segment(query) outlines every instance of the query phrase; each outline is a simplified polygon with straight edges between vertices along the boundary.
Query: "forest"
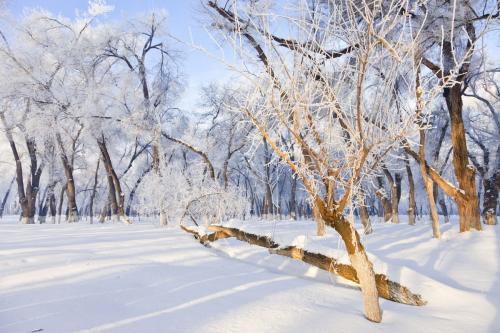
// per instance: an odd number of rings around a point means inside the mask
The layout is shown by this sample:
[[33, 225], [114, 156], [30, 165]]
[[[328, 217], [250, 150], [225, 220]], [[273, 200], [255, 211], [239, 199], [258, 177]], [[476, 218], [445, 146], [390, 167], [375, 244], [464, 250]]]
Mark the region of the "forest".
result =
[[[11, 1], [0, 1], [0, 332], [304, 332], [311, 331], [370, 332], [374, 331], [493, 332], [500, 331], [500, 232], [498, 228], [500, 180], [500, 65], [499, 2], [495, 0], [211, 0], [155, 1], [153, 8], [144, 2], [141, 12], [119, 13], [129, 2], [95, 0], [69, 5], [76, 14], [63, 14], [28, 0], [21, 14], [11, 11]], [[221, 74], [192, 84], [190, 54], [196, 53], [207, 67], [216, 65]], [[179, 7], [189, 3], [187, 14], [197, 25], [194, 38], [176, 35], [181, 22]]]

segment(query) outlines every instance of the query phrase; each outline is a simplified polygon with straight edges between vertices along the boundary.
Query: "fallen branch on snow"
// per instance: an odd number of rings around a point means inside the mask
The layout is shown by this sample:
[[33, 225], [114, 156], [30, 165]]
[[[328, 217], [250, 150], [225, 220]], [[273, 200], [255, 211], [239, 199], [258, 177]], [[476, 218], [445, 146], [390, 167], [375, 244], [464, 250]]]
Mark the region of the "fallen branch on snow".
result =
[[[284, 256], [301, 261], [359, 284], [359, 282], [356, 271], [351, 265], [340, 263], [335, 259], [322, 254], [312, 252], [293, 246], [281, 247], [269, 237], [249, 233], [236, 228], [226, 227], [218, 225], [211, 225], [207, 228], [213, 233], [201, 233], [198, 228], [193, 228], [181, 226], [183, 230], [191, 234], [205, 246], [209, 246], [209, 243], [214, 242], [220, 239], [233, 237], [241, 241], [266, 248], [273, 254]], [[406, 287], [396, 282], [389, 280], [385, 274], [376, 274], [376, 283], [379, 296], [386, 299], [396, 302], [409, 305], [421, 306], [427, 303], [419, 294], [414, 294]]]

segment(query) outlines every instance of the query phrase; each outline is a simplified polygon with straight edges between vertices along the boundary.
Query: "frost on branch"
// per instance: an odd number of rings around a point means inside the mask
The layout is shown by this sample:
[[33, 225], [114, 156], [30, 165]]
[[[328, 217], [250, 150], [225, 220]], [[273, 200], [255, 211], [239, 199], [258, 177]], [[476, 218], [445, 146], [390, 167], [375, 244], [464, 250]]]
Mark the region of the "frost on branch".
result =
[[87, 10], [89, 15], [92, 16], [97, 16], [105, 14], [113, 11], [115, 6], [107, 4], [105, 0], [90, 0], [89, 3], [88, 10]]

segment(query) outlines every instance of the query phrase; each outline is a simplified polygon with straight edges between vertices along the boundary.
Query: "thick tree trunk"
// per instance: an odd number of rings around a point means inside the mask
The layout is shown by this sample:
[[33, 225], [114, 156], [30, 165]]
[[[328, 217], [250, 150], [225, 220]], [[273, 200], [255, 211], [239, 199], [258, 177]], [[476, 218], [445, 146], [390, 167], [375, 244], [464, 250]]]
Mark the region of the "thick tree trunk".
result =
[[380, 322], [382, 318], [382, 314], [379, 303], [375, 277], [372, 265], [361, 242], [360, 237], [353, 225], [341, 215], [343, 214], [336, 211], [335, 206], [328, 206], [318, 197], [314, 197], [314, 205], [319, 211], [326, 225], [334, 229], [341, 236], [352, 265], [356, 271], [363, 295], [364, 311], [366, 318], [371, 321]]
[[334, 228], [339, 233], [345, 244], [351, 263], [357, 274], [363, 295], [364, 311], [366, 318], [371, 321], [378, 322], [382, 321], [382, 313], [378, 299], [378, 293], [376, 285], [375, 275], [372, 264], [369, 259], [361, 242], [359, 235], [351, 223], [348, 222], [344, 217], [339, 214], [334, 214], [327, 212], [321, 212], [325, 220], [326, 224]]
[[313, 213], [314, 219], [316, 223], [316, 232], [317, 236], [324, 236], [326, 233], [326, 229], [325, 222], [322, 217], [321, 214], [315, 204], [313, 204]]
[[482, 212], [484, 224], [491, 225], [495, 225], [498, 223], [497, 218], [498, 194], [498, 190], [496, 185], [496, 181], [500, 174], [500, 171], [499, 173], [489, 178], [484, 178], [483, 181], [484, 192], [483, 205], [483, 212]]
[[459, 216], [460, 232], [468, 231], [471, 229], [481, 230], [480, 216], [478, 194], [476, 188], [476, 170], [469, 164], [468, 157], [468, 150], [466, 141], [464, 124], [462, 114], [463, 104], [462, 99], [461, 84], [457, 83], [449, 88], [444, 88], [444, 94], [450, 117], [451, 125], [451, 138], [453, 149], [453, 162], [454, 172], [460, 188], [464, 192], [465, 200], [458, 200], [457, 202]]

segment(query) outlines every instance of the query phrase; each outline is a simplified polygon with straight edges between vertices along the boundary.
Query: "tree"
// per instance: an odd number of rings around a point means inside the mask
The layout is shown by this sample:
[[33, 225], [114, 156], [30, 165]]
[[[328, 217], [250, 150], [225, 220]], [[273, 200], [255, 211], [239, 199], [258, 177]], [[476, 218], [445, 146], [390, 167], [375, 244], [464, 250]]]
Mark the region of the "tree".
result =
[[[381, 318], [372, 266], [353, 224], [343, 214], [345, 207], [351, 206], [364, 176], [374, 172], [386, 156], [400, 140], [414, 132], [415, 114], [402, 107], [399, 113], [394, 111], [394, 104], [391, 97], [396, 78], [412, 59], [413, 42], [404, 29], [405, 17], [398, 14], [405, 9], [402, 2], [393, 7], [374, 6], [366, 3], [361, 12], [354, 2], [330, 3], [319, 6], [310, 6], [300, 1], [293, 11], [277, 16], [266, 5], [253, 4], [245, 7], [241, 1], [231, 1], [222, 5], [215, 1], [208, 1], [216, 26], [226, 33], [226, 39], [247, 63], [247, 68], [262, 68], [263, 78], [240, 71], [250, 87], [250, 92], [239, 108], [254, 125], [267, 143], [287, 166], [299, 176], [326, 224], [336, 230], [343, 240], [352, 263], [360, 279], [367, 319], [379, 322]], [[271, 28], [277, 26], [287, 26], [292, 36], [286, 38], [278, 37]], [[279, 139], [283, 136], [291, 136], [296, 147], [292, 153]], [[258, 59], [249, 57], [246, 48], [240, 48], [242, 39]], [[329, 46], [344, 44], [340, 51], [330, 51]], [[405, 46], [399, 44], [398, 37], [405, 35]], [[415, 77], [415, 72], [404, 73], [410, 77]], [[295, 160], [290, 159], [291, 153], [297, 156]]]
[[[469, 150], [467, 144], [465, 126], [463, 116], [463, 92], [464, 84], [471, 72], [473, 59], [479, 39], [486, 31], [488, 21], [496, 15], [494, 2], [477, 2], [461, 1], [457, 2], [438, 1], [427, 4], [423, 3], [416, 7], [409, 15], [413, 21], [422, 26], [424, 31], [421, 43], [422, 56], [421, 62], [435, 77], [441, 86], [450, 119], [451, 143], [453, 150], [453, 161], [454, 175], [458, 183], [458, 189], [447, 182], [433, 169], [428, 171], [430, 178], [440, 186], [446, 194], [453, 198], [458, 207], [460, 230], [462, 232], [472, 229], [481, 230], [479, 204], [475, 180], [476, 170], [469, 162]], [[480, 9], [474, 9], [475, 4]], [[478, 34], [478, 28], [483, 30]], [[438, 54], [443, 57], [440, 61]], [[416, 154], [411, 155], [417, 159]]]
[[[179, 89], [179, 82], [174, 53], [168, 46], [163, 37], [166, 19], [166, 13], [152, 13], [139, 20], [128, 22], [128, 26], [120, 27], [108, 39], [101, 55], [101, 59], [111, 58], [126, 69], [140, 85], [142, 98], [134, 111], [136, 116], [135, 121], [135, 126], [140, 129], [152, 142], [152, 169], [156, 177], [162, 177], [161, 169], [164, 163], [161, 143], [162, 131], [165, 116], [173, 97], [175, 97]], [[167, 213], [162, 199], [159, 203], [160, 211], [160, 225], [168, 224]]]
[[466, 131], [467, 136], [472, 144], [473, 148], [469, 153], [469, 157], [472, 162], [479, 173], [483, 187], [483, 207], [482, 214], [484, 223], [490, 225], [497, 225], [497, 217], [498, 195], [500, 189], [500, 114], [498, 111], [498, 103], [500, 100], [498, 96], [499, 87], [497, 70], [485, 68], [483, 73], [475, 73], [465, 82], [466, 88], [464, 95], [472, 99], [475, 103], [475, 108], [467, 108], [466, 118], [469, 125]]

